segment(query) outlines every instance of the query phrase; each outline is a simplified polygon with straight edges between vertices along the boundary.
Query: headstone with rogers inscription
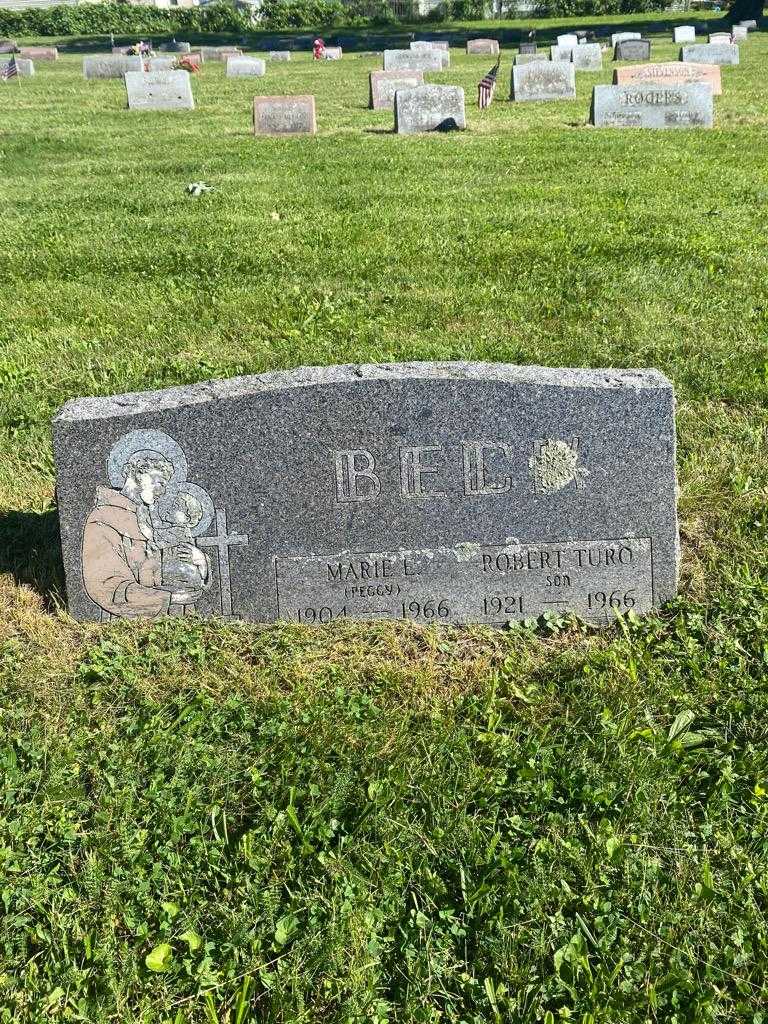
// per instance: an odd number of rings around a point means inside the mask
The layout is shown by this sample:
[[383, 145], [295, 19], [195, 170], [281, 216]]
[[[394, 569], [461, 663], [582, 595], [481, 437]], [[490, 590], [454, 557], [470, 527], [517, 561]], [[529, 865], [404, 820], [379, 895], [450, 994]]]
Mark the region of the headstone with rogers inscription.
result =
[[655, 370], [572, 370], [475, 363], [412, 363], [298, 369], [139, 394], [71, 400], [53, 420], [58, 503], [69, 611], [80, 620], [103, 620], [188, 614], [318, 624], [342, 619], [495, 624], [572, 611], [595, 623], [610, 623], [619, 614], [649, 612], [676, 593], [679, 553], [676, 502], [674, 399], [671, 383]]
[[626, 85], [599, 85], [594, 87], [590, 122], [597, 127], [670, 129], [695, 128], [711, 128], [713, 124], [713, 94], [711, 85], [704, 83], [673, 85], [650, 85], [642, 83], [631, 83]]

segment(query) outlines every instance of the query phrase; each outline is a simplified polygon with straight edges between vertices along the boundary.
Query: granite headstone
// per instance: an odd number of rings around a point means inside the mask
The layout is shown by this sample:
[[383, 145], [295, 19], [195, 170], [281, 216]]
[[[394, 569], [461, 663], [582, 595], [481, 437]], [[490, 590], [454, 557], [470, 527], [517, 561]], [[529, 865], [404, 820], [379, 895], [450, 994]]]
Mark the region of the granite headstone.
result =
[[644, 39], [634, 39], [632, 40], [623, 40], [616, 44], [614, 54], [614, 60], [619, 61], [627, 60], [638, 61], [649, 61], [651, 54], [651, 44], [650, 40]]
[[441, 71], [443, 67], [443, 59], [441, 52], [433, 49], [422, 51], [414, 51], [409, 49], [387, 50], [383, 54], [383, 70], [406, 70], [433, 71]]
[[570, 62], [575, 46], [560, 46], [554, 45], [550, 47], [550, 60], [554, 62]]
[[680, 61], [629, 66], [614, 69], [613, 85], [626, 85], [632, 83], [652, 84], [665, 86], [692, 83], [705, 83], [710, 85], [714, 95], [720, 95], [722, 91], [720, 66], [678, 62]]
[[283, 62], [291, 60], [291, 52], [288, 50], [281, 50], [277, 51], [269, 51], [269, 59], [272, 61]]
[[466, 41], [466, 50], [467, 54], [499, 55], [499, 42], [494, 39], [487, 39], [479, 38]]
[[576, 70], [598, 71], [602, 70], [602, 52], [600, 44], [586, 44], [575, 47], [571, 52], [571, 62]]
[[718, 32], [709, 34], [708, 41], [711, 44], [730, 44], [733, 40], [730, 32]]
[[512, 67], [511, 98], [515, 101], [543, 101], [563, 99], [572, 99], [576, 97], [575, 76], [575, 68], [571, 62], [556, 61], [552, 62], [537, 62], [521, 66], [516, 65]]
[[748, 32], [747, 28], [737, 25], [732, 26], [731, 41], [737, 43], [742, 42], [748, 38]]
[[574, 33], [560, 34], [556, 38], [556, 45], [561, 47], [568, 48], [576, 47], [579, 43], [578, 36]]
[[419, 71], [400, 70], [386, 71], [378, 70], [370, 73], [369, 80], [369, 105], [371, 109], [381, 109], [394, 110], [394, 100], [395, 92], [399, 89], [412, 88], [424, 84], [423, 72]]
[[125, 82], [129, 109], [144, 111], [170, 111], [195, 109], [189, 73], [180, 71], [138, 72], [125, 72]]
[[58, 49], [55, 47], [33, 46], [21, 47], [19, 51], [19, 56], [25, 59], [44, 61], [54, 61], [58, 59]]
[[672, 129], [681, 128], [710, 128], [713, 124], [713, 97], [711, 85], [703, 83], [686, 84], [673, 86], [659, 85], [649, 85], [637, 83], [628, 85], [599, 85], [594, 87], [590, 122], [597, 127]]
[[697, 44], [682, 47], [680, 57], [681, 61], [687, 62], [724, 65], [739, 65], [739, 47], [735, 44]]
[[101, 621], [188, 613], [263, 621], [286, 620], [316, 625], [338, 619], [495, 624], [572, 611], [595, 623], [611, 623], [617, 614], [648, 612], [676, 594], [679, 554], [676, 502], [674, 399], [671, 382], [654, 370], [573, 370], [472, 363], [412, 364], [305, 368], [139, 394], [69, 401], [53, 419], [58, 508], [69, 611], [77, 619]]
[[149, 58], [148, 62], [148, 68], [150, 72], [163, 71], [168, 71], [172, 70], [178, 58], [168, 55], [164, 56], [157, 56]]
[[226, 67], [226, 77], [263, 77], [266, 73], [266, 64], [264, 60], [256, 58], [244, 57], [231, 57], [227, 60]]
[[538, 62], [549, 62], [549, 58], [546, 54], [540, 53], [520, 53], [515, 56], [514, 63], [516, 65], [525, 65]]
[[[34, 61], [33, 60], [14, 57], [14, 62], [16, 67], [17, 73], [20, 78], [31, 77], [35, 75]], [[4, 72], [11, 61], [4, 61], [0, 63], [0, 72]]]
[[414, 134], [426, 132], [460, 130], [465, 128], [465, 96], [462, 88], [456, 86], [438, 85], [422, 85], [410, 88], [398, 89], [395, 93], [394, 109], [395, 117], [395, 130], [397, 134]]
[[316, 134], [315, 98], [311, 95], [301, 95], [299, 96], [258, 96], [253, 99], [253, 122], [254, 134], [277, 135]]
[[638, 40], [642, 38], [641, 32], [631, 31], [623, 31], [611, 34], [611, 46], [615, 48], [618, 43], [627, 40]]
[[528, 55], [537, 53], [537, 43], [520, 43], [519, 48], [519, 55]]
[[122, 79], [125, 73], [130, 72], [138, 73], [143, 71], [143, 59], [137, 56], [101, 55], [83, 57], [83, 74], [86, 79]]
[[695, 26], [678, 26], [673, 29], [673, 42], [681, 44], [691, 42], [695, 42], [696, 38]]
[[758, 26], [757, 20], [751, 19], [746, 19], [738, 22], [738, 26], [745, 28], [749, 31], [750, 30], [756, 30]]

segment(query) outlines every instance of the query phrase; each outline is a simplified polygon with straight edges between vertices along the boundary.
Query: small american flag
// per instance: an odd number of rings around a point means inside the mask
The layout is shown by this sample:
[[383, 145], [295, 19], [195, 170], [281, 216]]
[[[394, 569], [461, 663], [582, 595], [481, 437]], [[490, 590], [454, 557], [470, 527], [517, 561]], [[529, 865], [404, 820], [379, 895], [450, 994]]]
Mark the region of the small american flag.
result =
[[15, 56], [11, 56], [11, 60], [0, 69], [0, 76], [4, 81], [8, 81], [13, 77], [18, 75], [18, 67], [16, 63]]
[[478, 86], [478, 108], [483, 109], [488, 108], [492, 102], [500, 65], [500, 57], [497, 62], [482, 79]]

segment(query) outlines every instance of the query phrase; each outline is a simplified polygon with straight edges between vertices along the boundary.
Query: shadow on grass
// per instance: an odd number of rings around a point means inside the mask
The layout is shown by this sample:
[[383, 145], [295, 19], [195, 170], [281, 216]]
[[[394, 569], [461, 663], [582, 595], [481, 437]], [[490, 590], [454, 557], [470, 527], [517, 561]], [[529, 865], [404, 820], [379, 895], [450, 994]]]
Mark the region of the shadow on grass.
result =
[[46, 610], [52, 610], [63, 601], [64, 589], [63, 567], [61, 562], [58, 513], [55, 508], [41, 513], [10, 511], [0, 514], [0, 573], [10, 573], [18, 584], [29, 586], [42, 596]]

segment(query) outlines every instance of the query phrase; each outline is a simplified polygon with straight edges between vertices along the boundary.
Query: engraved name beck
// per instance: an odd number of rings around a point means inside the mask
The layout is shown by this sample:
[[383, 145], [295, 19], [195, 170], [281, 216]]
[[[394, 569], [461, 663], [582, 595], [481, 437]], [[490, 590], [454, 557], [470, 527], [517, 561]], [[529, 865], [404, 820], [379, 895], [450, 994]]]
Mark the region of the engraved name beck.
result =
[[[514, 446], [501, 442], [461, 441], [462, 493], [466, 496], [498, 495], [509, 492], [513, 485], [513, 478], [508, 471], [515, 452]], [[539, 493], [555, 493], [573, 483], [577, 489], [582, 488], [589, 471], [578, 465], [580, 438], [574, 437], [568, 440], [549, 438], [537, 441], [527, 462], [528, 474], [533, 490]], [[397, 484], [401, 497], [411, 499], [439, 498], [448, 495], [445, 472], [448, 467], [449, 452], [445, 445], [400, 446], [398, 453], [399, 480]], [[373, 453], [365, 448], [335, 451], [333, 458], [336, 501], [342, 503], [376, 501], [386, 488], [386, 480]]]

